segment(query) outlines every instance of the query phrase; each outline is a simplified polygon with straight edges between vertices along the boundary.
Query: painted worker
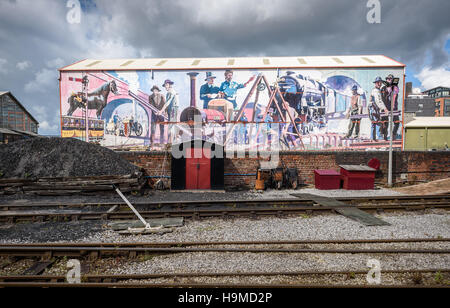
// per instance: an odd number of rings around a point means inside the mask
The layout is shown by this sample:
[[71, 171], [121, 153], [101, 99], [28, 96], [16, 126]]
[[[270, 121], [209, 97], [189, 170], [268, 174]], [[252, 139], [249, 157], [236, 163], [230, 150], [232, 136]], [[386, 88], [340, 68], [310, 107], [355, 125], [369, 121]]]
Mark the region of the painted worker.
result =
[[118, 113], [116, 110], [113, 117], [113, 121], [115, 129], [117, 129], [118, 124], [120, 120], [120, 116], [119, 118]]
[[[386, 82], [384, 86], [381, 91], [383, 100], [386, 110], [390, 112], [392, 110], [394, 112], [398, 110], [398, 99], [399, 89], [397, 85], [393, 83], [395, 77], [390, 73], [386, 78]], [[400, 120], [398, 115], [393, 115], [393, 123], [392, 140], [395, 140], [397, 136], [397, 132], [399, 127], [399, 122]], [[384, 129], [384, 139], [387, 140], [389, 119], [389, 115], [387, 115], [382, 118], [385, 124]]]
[[237, 105], [236, 100], [237, 90], [244, 88], [253, 80], [254, 80], [255, 76], [250, 77], [248, 81], [246, 83], [242, 84], [238, 83], [239, 82], [232, 81], [233, 75], [233, 71], [231, 70], [226, 70], [224, 74], [225, 78], [225, 80], [221, 85], [219, 90], [225, 99], [229, 101], [233, 104], [233, 108], [237, 110]]
[[207, 109], [208, 107], [209, 101], [217, 97], [219, 92], [219, 87], [214, 86], [214, 80], [217, 76], [213, 76], [211, 72], [206, 72], [206, 80], [205, 78], [206, 83], [201, 86], [200, 91], [200, 99], [203, 100], [203, 109]]
[[381, 120], [381, 115], [387, 111], [383, 102], [381, 90], [383, 82], [382, 77], [376, 77], [375, 81], [373, 82], [375, 85], [371, 92], [370, 97], [369, 113], [369, 117], [371, 121], [371, 125], [372, 137], [373, 141], [377, 141], [377, 128], [380, 127], [379, 131], [384, 131], [384, 124]]
[[159, 123], [160, 135], [159, 142], [164, 144], [165, 128], [165, 124], [160, 122], [165, 122], [165, 116], [167, 119], [167, 112], [166, 107], [167, 107], [164, 95], [159, 92], [161, 91], [155, 84], [151, 89], [152, 94], [149, 97], [149, 104], [155, 108], [155, 110], [152, 110], [151, 117], [151, 127], [150, 142], [150, 146], [154, 145], [155, 132], [156, 124]]
[[234, 143], [237, 144], [248, 144], [249, 140], [248, 137], [248, 133], [247, 124], [248, 120], [245, 114], [244, 112], [239, 120], [238, 126], [234, 131]]
[[169, 79], [168, 79], [164, 81], [163, 86], [164, 87], [166, 91], [165, 101], [165, 106], [167, 109], [168, 117], [170, 122], [176, 122], [177, 120], [177, 114], [179, 105], [178, 98], [178, 94], [173, 88], [173, 86], [174, 82]]
[[350, 120], [349, 126], [349, 130], [346, 136], [346, 138], [350, 138], [353, 134], [353, 130], [355, 130], [355, 138], [359, 138], [359, 134], [361, 118], [353, 117], [362, 114], [362, 104], [361, 95], [358, 94], [358, 88], [355, 84], [352, 88], [353, 93], [351, 98], [351, 102], [349, 108], [347, 112], [347, 116]]

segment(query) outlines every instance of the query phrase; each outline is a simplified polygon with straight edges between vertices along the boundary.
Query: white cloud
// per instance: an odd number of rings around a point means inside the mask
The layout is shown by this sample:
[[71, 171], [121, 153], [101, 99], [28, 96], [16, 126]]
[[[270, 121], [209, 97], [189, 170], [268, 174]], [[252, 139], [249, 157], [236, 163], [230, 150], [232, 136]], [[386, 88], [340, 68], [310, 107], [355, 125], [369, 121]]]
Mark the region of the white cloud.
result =
[[58, 128], [59, 127], [55, 124], [51, 125], [48, 121], [44, 121], [40, 123], [39, 124], [39, 130], [48, 131], [56, 131]]
[[23, 70], [25, 70], [31, 66], [31, 63], [28, 61], [21, 61], [23, 62], [18, 62], [16, 65], [17, 68], [22, 71]]
[[423, 68], [422, 71], [415, 75], [414, 76], [419, 79], [424, 89], [429, 89], [440, 86], [450, 87], [450, 68], [442, 66], [436, 69], [432, 69], [428, 67]]
[[46, 62], [46, 65], [50, 68], [60, 68], [64, 66], [64, 60], [60, 58], [56, 58]]
[[26, 92], [39, 92], [44, 93], [48, 92], [49, 88], [51, 88], [51, 90], [55, 90], [58, 82], [57, 79], [58, 78], [56, 70], [52, 70], [44, 68], [35, 74], [35, 79], [27, 83], [24, 88]]
[[33, 105], [32, 107], [33, 113], [37, 119], [45, 119], [48, 113], [47, 112], [45, 107], [41, 105]]
[[135, 72], [131, 72], [128, 71], [124, 72], [117, 72], [118, 77], [123, 80], [127, 82], [129, 85], [130, 92], [131, 91], [135, 93], [139, 90], [140, 87], [139, 78], [138, 74]]
[[5, 74], [9, 71], [6, 68], [7, 60], [2, 58], [0, 58], [0, 73]]

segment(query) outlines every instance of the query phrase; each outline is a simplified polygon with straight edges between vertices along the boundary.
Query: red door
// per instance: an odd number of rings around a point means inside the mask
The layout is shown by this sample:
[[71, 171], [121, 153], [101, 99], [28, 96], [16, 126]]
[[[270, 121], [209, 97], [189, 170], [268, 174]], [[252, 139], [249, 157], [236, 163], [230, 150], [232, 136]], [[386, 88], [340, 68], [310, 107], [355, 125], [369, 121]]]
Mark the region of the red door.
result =
[[[188, 150], [190, 154], [190, 158], [186, 157], [186, 189], [211, 189], [210, 177], [210, 173], [211, 163], [210, 158], [206, 157], [206, 155], [210, 156], [210, 149], [198, 149], [194, 151], [196, 149], [192, 148]], [[197, 158], [193, 155], [196, 154]]]

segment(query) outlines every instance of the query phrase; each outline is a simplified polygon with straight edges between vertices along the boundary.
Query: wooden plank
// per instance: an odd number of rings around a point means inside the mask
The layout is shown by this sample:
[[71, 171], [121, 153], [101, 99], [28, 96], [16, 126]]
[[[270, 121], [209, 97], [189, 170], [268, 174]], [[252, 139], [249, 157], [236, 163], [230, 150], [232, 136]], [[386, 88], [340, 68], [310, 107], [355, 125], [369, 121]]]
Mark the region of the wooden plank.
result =
[[17, 184], [24, 183], [30, 183], [35, 182], [35, 178], [34, 180], [32, 179], [13, 178], [12, 178], [8, 179], [0, 179], [0, 185], [5, 184], [12, 184], [19, 183]]
[[31, 267], [25, 270], [22, 274], [23, 275], [40, 275], [43, 271], [44, 273], [45, 269], [54, 263], [54, 261], [39, 261], [35, 263], [31, 266]]
[[47, 185], [48, 186], [61, 184], [60, 185], [68, 186], [73, 185], [73, 186], [84, 185], [92, 185], [111, 184], [132, 183], [137, 183], [139, 179], [135, 178], [132, 178], [134, 179], [127, 179], [105, 180], [99, 180], [93, 181], [95, 180], [87, 181], [55, 181], [51, 182], [51, 181], [46, 182], [42, 181], [38, 182], [32, 184], [43, 186]]
[[126, 175], [111, 175], [93, 176], [89, 176], [69, 177], [42, 177], [37, 180], [40, 181], [73, 181], [82, 180], [80, 181], [87, 180], [98, 180], [119, 179], [128, 179], [136, 175], [132, 174], [128, 174]]
[[81, 190], [65, 190], [61, 191], [45, 190], [40, 190], [38, 191], [27, 191], [26, 194], [34, 194], [44, 196], [62, 196], [69, 195], [78, 194], [82, 192]]
[[36, 186], [24, 186], [23, 189], [25, 191], [52, 190], [52, 191], [61, 190], [83, 190], [87, 191], [100, 190], [111, 190], [113, 189], [113, 185], [95, 185], [75, 186], [62, 186], [58, 185], [48, 186], [38, 186], [34, 185]]
[[[179, 227], [183, 226], [184, 222], [184, 217], [170, 217], [168, 218], [164, 218], [146, 219], [147, 223], [149, 223], [152, 228], [161, 226], [166, 228], [167, 227]], [[109, 223], [108, 226], [112, 228], [112, 230], [116, 231], [125, 230], [129, 228], [139, 228], [144, 226], [140, 220], [128, 220], [126, 221], [118, 221]]]

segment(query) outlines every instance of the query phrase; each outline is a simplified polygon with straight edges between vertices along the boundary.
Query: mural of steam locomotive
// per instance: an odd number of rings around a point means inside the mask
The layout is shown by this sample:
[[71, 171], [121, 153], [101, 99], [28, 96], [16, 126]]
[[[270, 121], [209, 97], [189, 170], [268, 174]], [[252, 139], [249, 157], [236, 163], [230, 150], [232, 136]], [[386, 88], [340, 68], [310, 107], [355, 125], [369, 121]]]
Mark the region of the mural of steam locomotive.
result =
[[[277, 86], [280, 90], [275, 101], [278, 106], [271, 106], [268, 110], [263, 106], [254, 102], [248, 102], [239, 118], [239, 111], [233, 109], [232, 103], [222, 98], [213, 99], [208, 103], [208, 107], [203, 109], [196, 106], [196, 79], [197, 73], [188, 73], [191, 82], [190, 105], [181, 112], [180, 122], [194, 123], [195, 117], [202, 122], [204, 138], [212, 136], [205, 127], [212, 126], [225, 128], [226, 123], [234, 122], [241, 126], [248, 122], [275, 122], [280, 123], [280, 130], [286, 129], [290, 133], [285, 143], [297, 138], [293, 125], [295, 125], [297, 129], [303, 136], [327, 126], [328, 118], [344, 118], [346, 110], [350, 103], [351, 96], [336, 90], [321, 82], [288, 70], [285, 75], [277, 78]], [[289, 112], [293, 117], [295, 122], [289, 123], [288, 118], [280, 115], [280, 110], [282, 113]], [[264, 91], [265, 87], [258, 87], [256, 91]], [[283, 101], [287, 102], [287, 107], [282, 103]], [[244, 128], [245, 134], [250, 130]], [[276, 88], [270, 85], [272, 91]], [[223, 134], [220, 138], [225, 138]]]
[[[391, 74], [399, 77], [398, 107], [394, 116], [400, 117], [403, 99], [404, 65], [382, 55], [364, 56], [312, 57], [203, 58], [149, 59], [130, 60], [126, 59], [88, 59], [71, 65], [60, 70], [61, 121], [61, 135], [69, 137], [103, 138], [100, 144], [112, 147], [138, 145], [154, 150], [163, 149], [165, 145], [188, 141], [196, 131], [193, 124], [197, 124], [202, 139], [211, 143], [218, 143], [230, 149], [270, 150], [272, 146], [290, 150], [364, 148], [368, 145], [381, 148], [385, 146], [380, 135], [385, 121], [371, 117], [370, 108], [373, 103], [374, 79]], [[150, 99], [152, 86], [164, 87], [159, 92], [166, 102], [156, 104]], [[356, 121], [361, 129], [349, 135], [350, 127]], [[358, 114], [351, 114], [351, 109], [355, 104], [355, 98], [359, 107]], [[120, 116], [120, 120], [114, 121], [115, 112]], [[103, 122], [94, 122], [94, 129], [88, 123], [93, 120]], [[170, 80], [170, 87], [166, 87], [164, 80]], [[231, 80], [228, 76], [229, 71], [234, 71]], [[132, 114], [133, 121], [126, 120]], [[170, 99], [175, 94], [176, 100]]]
[[288, 103], [289, 107], [295, 110], [296, 117], [295, 121], [298, 128], [304, 135], [312, 132], [315, 128], [319, 129], [326, 126], [328, 117], [339, 117], [343, 118], [346, 110], [350, 103], [351, 96], [340, 92], [332, 88], [321, 82], [309, 78], [291, 71], [287, 71], [285, 75], [279, 78], [277, 82], [284, 99]]

